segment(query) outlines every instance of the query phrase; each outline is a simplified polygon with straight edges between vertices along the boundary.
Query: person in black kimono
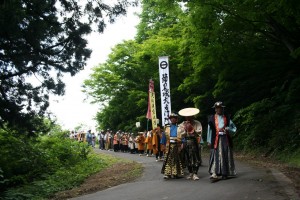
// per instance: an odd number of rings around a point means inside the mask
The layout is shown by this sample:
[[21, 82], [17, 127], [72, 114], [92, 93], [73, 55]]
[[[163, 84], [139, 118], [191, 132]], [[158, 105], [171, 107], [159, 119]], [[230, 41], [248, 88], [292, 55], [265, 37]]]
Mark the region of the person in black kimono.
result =
[[208, 121], [207, 140], [208, 145], [210, 148], [209, 173], [212, 174], [210, 178], [213, 183], [221, 179], [226, 179], [229, 177], [236, 176], [236, 173], [234, 161], [232, 149], [232, 144], [231, 135], [236, 132], [236, 126], [231, 120], [229, 116], [224, 114], [224, 107], [225, 107], [221, 101], [215, 103], [213, 107], [215, 110], [215, 114], [209, 117]]

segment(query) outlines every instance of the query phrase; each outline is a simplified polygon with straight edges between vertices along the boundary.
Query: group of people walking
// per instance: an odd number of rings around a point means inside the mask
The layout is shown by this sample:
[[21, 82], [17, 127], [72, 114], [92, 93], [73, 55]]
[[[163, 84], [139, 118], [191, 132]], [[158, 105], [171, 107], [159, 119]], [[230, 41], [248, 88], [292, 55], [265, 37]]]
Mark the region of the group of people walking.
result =
[[[185, 117], [185, 121], [179, 124], [178, 123], [178, 114], [172, 113], [169, 117], [171, 123], [165, 129], [165, 135], [167, 139], [166, 146], [166, 153], [161, 172], [164, 176], [165, 179], [176, 178], [182, 177], [184, 174], [183, 169], [186, 167], [189, 173], [186, 179], [199, 180], [198, 173], [199, 165], [200, 167], [202, 162], [201, 155], [201, 144], [203, 143], [202, 132], [202, 126], [200, 122], [193, 117], [200, 112], [198, 108], [186, 108], [179, 111], [179, 115]], [[209, 117], [207, 132], [207, 143], [210, 148], [210, 155], [208, 173], [209, 171], [211, 183], [222, 179], [223, 180], [236, 175], [232, 149], [232, 145], [231, 134], [236, 132], [236, 127], [228, 115], [224, 114], [224, 106], [222, 102], [216, 102], [213, 107], [215, 110], [215, 114]]]
[[104, 150], [112, 150], [116, 152], [128, 152], [129, 150], [133, 151], [133, 149], [131, 146], [132, 141], [134, 140], [133, 137], [133, 133], [123, 132], [120, 130], [115, 133], [108, 129], [106, 132], [102, 132], [98, 134], [99, 148], [99, 149]]
[[[202, 164], [201, 151], [203, 142], [202, 133], [202, 124], [194, 118], [200, 111], [196, 108], [186, 108], [179, 111], [178, 115], [172, 112], [169, 117], [170, 124], [166, 125], [163, 130], [159, 127], [147, 132], [140, 132], [136, 135], [132, 133], [123, 132], [119, 130], [115, 134], [110, 130], [102, 131], [96, 135], [89, 130], [87, 133], [82, 132], [78, 133], [71, 132], [71, 137], [79, 141], [85, 141], [94, 148], [97, 140], [99, 144], [99, 149], [104, 150], [112, 150], [116, 152], [126, 152], [134, 154], [145, 155], [149, 157], [155, 156], [156, 161], [163, 161], [161, 172], [165, 179], [179, 178], [184, 176], [184, 168], [188, 171], [187, 179], [195, 180], [199, 180], [198, 173], [199, 168]], [[224, 106], [222, 102], [217, 102], [212, 106], [215, 110], [215, 114], [211, 115], [208, 120], [207, 135], [207, 143], [210, 150], [210, 154], [208, 171], [210, 175], [211, 182], [215, 182], [229, 177], [236, 176], [232, 147], [232, 141], [230, 135], [236, 132], [236, 127], [228, 115], [224, 114]], [[178, 123], [179, 115], [186, 119], [181, 123]]]
[[95, 133], [92, 133], [91, 130], [86, 131], [88, 132], [81, 131], [77, 132], [78, 131], [71, 131], [69, 135], [69, 138], [80, 142], [87, 142], [89, 146], [95, 147], [96, 143], [96, 137]]
[[116, 152], [127, 152], [133, 154], [139, 154], [140, 156], [145, 155], [149, 157], [155, 156], [157, 161], [162, 160], [164, 153], [165, 147], [165, 140], [162, 136], [162, 134], [159, 127], [155, 129], [147, 132], [138, 132], [136, 136], [134, 133], [129, 133], [120, 131], [120, 130], [115, 133], [108, 129], [106, 132], [102, 131], [98, 134], [99, 149], [104, 150], [110, 150]]
[[170, 125], [166, 126], [165, 132], [167, 140], [167, 151], [165, 159], [163, 164], [161, 173], [163, 173], [165, 179], [174, 178], [178, 178], [184, 175], [183, 168], [187, 167], [189, 174], [186, 179], [198, 180], [199, 178], [197, 174], [199, 167], [202, 163], [201, 156], [201, 149], [200, 144], [203, 143], [201, 136], [202, 130], [202, 126], [200, 122], [194, 119], [194, 115], [198, 114], [199, 110], [196, 108], [187, 108], [180, 111], [179, 112], [180, 115], [185, 117], [185, 121], [178, 125], [178, 114], [172, 113], [169, 117], [170, 121], [171, 121]]

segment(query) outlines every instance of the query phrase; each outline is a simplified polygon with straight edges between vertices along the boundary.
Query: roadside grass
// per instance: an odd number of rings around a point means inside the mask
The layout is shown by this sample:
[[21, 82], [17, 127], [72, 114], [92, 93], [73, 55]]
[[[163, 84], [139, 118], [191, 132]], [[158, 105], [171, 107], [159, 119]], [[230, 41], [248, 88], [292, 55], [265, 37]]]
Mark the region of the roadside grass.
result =
[[290, 166], [300, 168], [300, 147], [299, 149], [293, 152], [289, 152], [280, 154], [278, 157], [278, 159], [285, 163], [289, 164]]
[[[121, 163], [128, 162], [128, 161], [108, 155], [102, 154], [90, 153], [87, 159], [82, 161], [78, 165], [68, 168], [62, 168], [58, 170], [58, 171], [51, 175], [47, 175], [43, 180], [35, 181], [29, 184], [25, 185], [21, 187], [9, 189], [5, 194], [5, 198], [0, 198], [0, 199], [15, 200], [22, 200], [26, 199], [35, 200], [48, 199], [52, 197], [56, 193], [60, 191], [64, 191], [78, 186], [84, 182], [88, 177], [112, 166], [115, 164]], [[137, 176], [141, 173], [141, 169], [138, 167], [124, 174], [124, 175], [132, 178]]]
[[119, 162], [114, 163], [112, 166], [108, 167], [101, 171], [94, 174], [89, 177], [81, 184], [71, 189], [59, 192], [54, 195], [50, 200], [64, 200], [84, 195], [104, 190], [121, 184], [125, 184], [131, 182], [135, 180], [142, 175], [143, 169], [143, 165], [134, 161], [131, 161], [120, 159]]

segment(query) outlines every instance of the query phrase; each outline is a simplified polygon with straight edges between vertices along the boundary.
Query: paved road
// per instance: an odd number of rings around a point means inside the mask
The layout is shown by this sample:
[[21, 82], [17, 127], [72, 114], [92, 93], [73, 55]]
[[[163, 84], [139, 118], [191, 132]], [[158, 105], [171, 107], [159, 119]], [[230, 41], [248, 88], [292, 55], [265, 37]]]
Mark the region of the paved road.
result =
[[122, 153], [118, 152], [95, 150], [100, 153], [106, 153], [136, 161], [142, 163], [145, 168], [143, 176], [134, 182], [119, 185], [105, 190], [75, 198], [72, 200], [150, 200], [148, 199], [157, 200], [202, 200], [261, 200], [293, 200], [300, 199], [296, 194], [293, 188], [290, 180], [281, 173], [273, 169], [265, 169], [255, 168], [244, 163], [239, 162], [235, 162], [238, 175], [236, 178], [221, 181], [214, 183], [210, 183], [207, 164], [209, 159], [203, 158], [203, 166], [200, 167], [198, 175], [201, 179], [197, 181], [189, 180], [184, 179], [186, 178], [165, 180], [160, 172], [162, 164], [162, 162], [156, 162], [154, 157], [139, 156], [134, 154]]

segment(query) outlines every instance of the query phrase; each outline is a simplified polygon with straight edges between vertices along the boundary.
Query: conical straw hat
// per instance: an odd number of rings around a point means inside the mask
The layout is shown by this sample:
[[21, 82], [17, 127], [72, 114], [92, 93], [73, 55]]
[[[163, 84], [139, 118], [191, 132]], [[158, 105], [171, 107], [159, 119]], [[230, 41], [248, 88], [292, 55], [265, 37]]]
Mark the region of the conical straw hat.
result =
[[185, 109], [181, 109], [178, 113], [180, 114], [178, 115], [185, 116], [193, 116], [199, 113], [200, 111], [199, 109], [195, 108], [183, 108]]

